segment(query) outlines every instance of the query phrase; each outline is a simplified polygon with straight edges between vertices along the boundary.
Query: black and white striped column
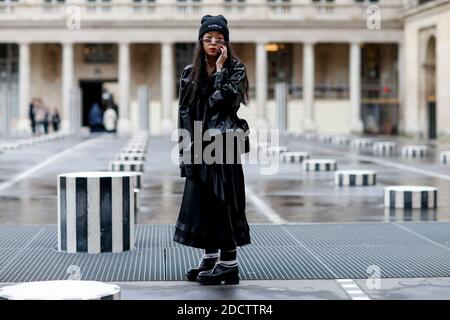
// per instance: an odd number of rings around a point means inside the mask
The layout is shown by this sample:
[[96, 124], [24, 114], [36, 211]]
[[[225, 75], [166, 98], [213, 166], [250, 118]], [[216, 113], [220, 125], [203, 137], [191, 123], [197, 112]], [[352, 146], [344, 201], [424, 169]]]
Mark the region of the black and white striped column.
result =
[[374, 142], [373, 141], [373, 140], [365, 138], [360, 138], [362, 139], [353, 139], [351, 142], [351, 147], [355, 149], [368, 149], [372, 147]]
[[393, 155], [397, 152], [396, 151], [397, 146], [395, 142], [392, 142], [386, 141], [384, 142], [378, 142], [374, 143], [373, 148], [373, 152], [375, 155], [388, 156]]
[[310, 156], [308, 153], [304, 152], [283, 152], [285, 153], [281, 153], [280, 158], [281, 161], [287, 163], [300, 163], [310, 158]]
[[310, 159], [312, 160], [307, 160], [303, 161], [303, 170], [306, 171], [313, 171], [317, 172], [324, 171], [333, 171], [337, 170], [337, 163], [335, 160], [329, 159]]
[[111, 161], [109, 164], [109, 170], [117, 172], [118, 171], [125, 171], [140, 172], [144, 172], [144, 168], [145, 162], [143, 161]]
[[438, 189], [434, 187], [422, 186], [391, 186], [385, 188], [385, 207], [393, 209], [424, 209], [437, 208], [437, 193]]
[[331, 135], [319, 135], [318, 137], [318, 141], [319, 141], [323, 143], [331, 143], [333, 138]]
[[336, 145], [346, 146], [350, 145], [351, 139], [348, 137], [340, 136], [336, 136], [332, 138], [332, 143]]
[[343, 170], [335, 172], [335, 185], [342, 186], [371, 186], [376, 185], [376, 174], [374, 171], [364, 170]]
[[118, 154], [116, 158], [119, 161], [145, 161], [145, 153], [120, 153], [122, 154]]
[[401, 151], [402, 157], [407, 158], [422, 158], [426, 157], [430, 155], [431, 151], [429, 147], [424, 145], [416, 145], [414, 146], [404, 146]]
[[96, 281], [68, 280], [57, 280], [55, 281], [44, 281], [26, 282], [7, 286], [0, 288], [0, 300], [120, 300], [121, 290], [119, 286], [112, 284], [104, 283]]
[[144, 154], [148, 151], [144, 148], [134, 148], [126, 147], [122, 149], [121, 148], [121, 153], [137, 153]]
[[440, 161], [442, 164], [446, 164], [446, 165], [450, 164], [450, 151], [444, 151], [440, 153]]
[[134, 178], [128, 174], [117, 172], [79, 172], [60, 175], [58, 177], [58, 250], [69, 253], [84, 252], [92, 253], [129, 251], [135, 247], [135, 233]]
[[289, 151], [288, 147], [284, 146], [270, 146], [272, 147], [268, 147], [267, 150], [268, 154], [273, 155], [273, 156], [283, 154], [281, 153], [287, 152]]

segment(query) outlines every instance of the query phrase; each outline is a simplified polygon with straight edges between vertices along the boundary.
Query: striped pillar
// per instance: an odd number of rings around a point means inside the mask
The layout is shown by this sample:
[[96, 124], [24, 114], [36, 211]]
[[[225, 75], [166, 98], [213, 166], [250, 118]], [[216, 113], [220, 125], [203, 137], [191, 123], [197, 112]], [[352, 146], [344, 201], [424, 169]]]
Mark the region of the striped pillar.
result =
[[41, 281], [20, 283], [0, 288], [0, 300], [119, 300], [121, 291], [120, 286], [94, 281], [68, 280], [58, 280], [54, 281]]
[[142, 130], [149, 130], [149, 105], [150, 95], [148, 86], [140, 86], [138, 89], [139, 112], [139, 129]]
[[367, 139], [363, 138], [364, 139], [353, 139], [351, 142], [351, 147], [355, 149], [367, 149], [372, 147], [373, 146], [373, 142], [371, 139]]
[[397, 209], [399, 208], [404, 209], [424, 209], [437, 208], [437, 193], [438, 189], [434, 187], [422, 186], [391, 186], [385, 188], [385, 194], [384, 199], [386, 208]]
[[275, 93], [276, 107], [278, 111], [278, 125], [280, 132], [286, 132], [287, 128], [287, 104], [288, 88], [287, 83], [283, 82], [275, 84]]
[[305, 160], [303, 163], [303, 167], [304, 171], [313, 171], [317, 172], [324, 171], [333, 171], [337, 170], [337, 163], [335, 160], [329, 159], [312, 159], [310, 160]]
[[331, 143], [333, 137], [329, 135], [319, 135], [318, 137], [318, 141], [322, 142], [323, 143]]
[[139, 153], [144, 154], [146, 153], [146, 149], [145, 148], [135, 147], [126, 147], [121, 150], [121, 153]]
[[280, 155], [280, 157], [281, 161], [286, 163], [300, 163], [310, 158], [310, 156], [308, 153], [304, 152], [285, 152]]
[[422, 158], [426, 157], [430, 155], [431, 151], [429, 147], [425, 145], [416, 145], [414, 146], [404, 146], [401, 151], [402, 157], [407, 158]]
[[351, 138], [341, 136], [337, 136], [332, 138], [332, 143], [336, 145], [342, 145], [346, 146], [350, 145]]
[[[140, 189], [136, 188], [135, 187], [134, 192], [135, 205], [136, 211], [135, 210], [136, 214], [139, 210], [140, 206]], [[137, 221], [137, 216], [135, 216], [135, 221]]]
[[114, 172], [81, 172], [58, 175], [58, 250], [69, 253], [84, 252], [92, 253], [129, 251], [134, 248], [135, 244], [134, 228], [135, 230], [134, 181], [130, 174]]
[[118, 155], [117, 155], [116, 159], [120, 161], [145, 161], [145, 154], [143, 153], [123, 153]]
[[282, 153], [287, 152], [289, 149], [285, 146], [274, 146], [267, 148], [267, 150], [268, 154], [273, 155], [278, 155]]
[[376, 174], [374, 171], [362, 170], [348, 170], [344, 171], [337, 171], [335, 174], [335, 185], [342, 186], [371, 186], [376, 185]]
[[450, 151], [444, 151], [440, 153], [440, 162], [443, 164], [450, 164]]
[[373, 148], [373, 153], [377, 155], [387, 156], [390, 155], [394, 155], [396, 152], [396, 148], [397, 146], [395, 142], [384, 141], [382, 142], [378, 142], [374, 143]]
[[140, 172], [144, 172], [144, 166], [145, 162], [143, 161], [111, 161], [109, 164], [109, 170], [112, 171], [125, 171]]

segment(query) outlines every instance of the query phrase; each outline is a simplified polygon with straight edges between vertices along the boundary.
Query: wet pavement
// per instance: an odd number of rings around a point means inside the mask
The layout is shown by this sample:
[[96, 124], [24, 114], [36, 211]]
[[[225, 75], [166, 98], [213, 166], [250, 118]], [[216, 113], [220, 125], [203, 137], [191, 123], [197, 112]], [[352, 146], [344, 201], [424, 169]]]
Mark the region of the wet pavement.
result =
[[[247, 216], [249, 223], [357, 223], [366, 222], [377, 223], [413, 221], [450, 221], [450, 165], [439, 164], [438, 151], [450, 150], [450, 143], [433, 143], [433, 155], [427, 159], [407, 160], [399, 156], [379, 157], [366, 151], [358, 152], [348, 147], [289, 137], [280, 137], [280, 144], [288, 147], [292, 151], [310, 152], [311, 158], [327, 158], [337, 160], [339, 170], [350, 170], [354, 169], [375, 170], [377, 174], [377, 185], [370, 187], [340, 187], [334, 186], [334, 172], [304, 172], [299, 163], [291, 164], [280, 163], [279, 171], [274, 175], [261, 175], [261, 166], [249, 164], [243, 165], [247, 188]], [[77, 171], [106, 171], [110, 162], [130, 138], [104, 134], [94, 135], [71, 136], [63, 139], [22, 148], [18, 150], [5, 150], [0, 155], [0, 225], [13, 225], [56, 224], [56, 178], [58, 174]], [[290, 299], [345, 299], [350, 298], [333, 282], [321, 282], [317, 281], [292, 282], [246, 281], [228, 297], [227, 289], [196, 290], [195, 284], [179, 283], [129, 283], [124, 286], [123, 298], [174, 299], [182, 298], [178, 293], [182, 287], [193, 293], [193, 299], [205, 297], [240, 299], [282, 299], [286, 297]], [[141, 206], [137, 223], [142, 224], [172, 224], [176, 221], [183, 191], [184, 179], [180, 178], [178, 168], [170, 159], [175, 143], [167, 137], [151, 137], [149, 142], [141, 198]], [[419, 298], [424, 299], [430, 297], [447, 299], [450, 286], [448, 278], [438, 279], [384, 279], [387, 290], [378, 291], [368, 290], [363, 279], [357, 284], [373, 299]], [[383, 203], [384, 187], [390, 185], [418, 185], [438, 187], [438, 208], [434, 210], [385, 210]], [[396, 138], [379, 138], [375, 140], [396, 140], [400, 145], [423, 144], [423, 142]], [[153, 287], [163, 286], [165, 293], [161, 296], [153, 294]], [[259, 293], [263, 287], [265, 294]]]

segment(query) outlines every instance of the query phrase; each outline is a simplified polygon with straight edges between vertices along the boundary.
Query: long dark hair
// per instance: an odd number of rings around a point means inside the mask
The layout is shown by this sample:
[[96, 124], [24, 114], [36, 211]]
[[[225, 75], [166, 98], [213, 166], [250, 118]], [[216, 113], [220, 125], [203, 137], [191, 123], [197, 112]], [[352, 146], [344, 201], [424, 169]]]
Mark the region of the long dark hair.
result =
[[[196, 44], [194, 49], [193, 66], [189, 78], [192, 88], [189, 102], [192, 104], [199, 94], [200, 86], [199, 84], [205, 79], [207, 78], [206, 64], [205, 60], [206, 58], [206, 54], [204, 50], [202, 40], [198, 40]], [[225, 62], [224, 67], [230, 69], [232, 66], [232, 62], [234, 59], [239, 60], [237, 56], [234, 53], [229, 43], [225, 43], [226, 47], [227, 47], [228, 57]], [[248, 96], [249, 84], [247, 74], [245, 74], [244, 86], [241, 89], [241, 100], [244, 105], [248, 105]]]

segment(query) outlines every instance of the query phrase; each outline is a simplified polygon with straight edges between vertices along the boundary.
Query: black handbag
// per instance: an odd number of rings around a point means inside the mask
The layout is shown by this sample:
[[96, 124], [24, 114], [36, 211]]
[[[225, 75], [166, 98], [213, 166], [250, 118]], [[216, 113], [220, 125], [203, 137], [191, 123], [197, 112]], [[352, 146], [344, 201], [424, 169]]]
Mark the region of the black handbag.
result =
[[[240, 143], [241, 149], [240, 149], [242, 154], [249, 153], [250, 151], [250, 138], [249, 140], [250, 129], [247, 121], [236, 116], [236, 123], [238, 127], [238, 129], [241, 129], [244, 133], [242, 136], [243, 141], [239, 141]], [[244, 150], [243, 152], [241, 151]]]

